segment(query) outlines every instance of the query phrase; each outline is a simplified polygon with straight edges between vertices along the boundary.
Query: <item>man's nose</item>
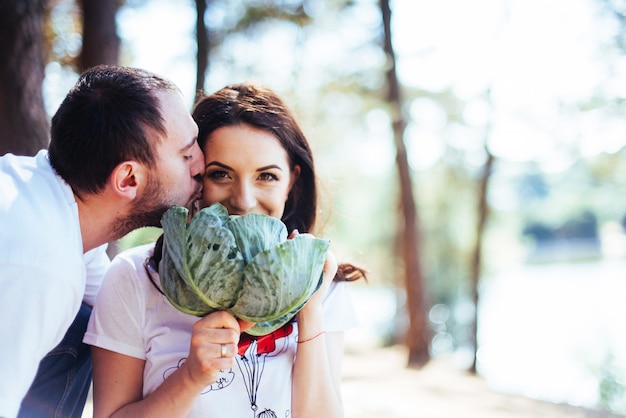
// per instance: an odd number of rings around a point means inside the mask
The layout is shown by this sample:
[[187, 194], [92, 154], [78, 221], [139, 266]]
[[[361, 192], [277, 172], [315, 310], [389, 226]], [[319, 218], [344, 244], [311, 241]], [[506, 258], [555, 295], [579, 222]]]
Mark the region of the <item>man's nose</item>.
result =
[[195, 178], [201, 179], [204, 173], [204, 156], [197, 142], [192, 149], [191, 176]]

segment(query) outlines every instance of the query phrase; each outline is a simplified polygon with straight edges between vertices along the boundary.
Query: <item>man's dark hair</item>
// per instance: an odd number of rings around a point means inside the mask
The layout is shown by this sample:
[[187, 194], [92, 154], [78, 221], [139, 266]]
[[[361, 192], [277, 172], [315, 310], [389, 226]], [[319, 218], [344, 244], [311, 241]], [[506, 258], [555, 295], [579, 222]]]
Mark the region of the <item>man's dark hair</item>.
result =
[[177, 87], [169, 81], [148, 71], [133, 68], [113, 66], [97, 66], [85, 71], [63, 101], [51, 122], [51, 140], [48, 151], [52, 167], [70, 186], [77, 195], [97, 193], [102, 190], [113, 169], [123, 161], [135, 160], [150, 167], [154, 166], [157, 158], [155, 145], [166, 132], [157, 92], [162, 91], [178, 91]]

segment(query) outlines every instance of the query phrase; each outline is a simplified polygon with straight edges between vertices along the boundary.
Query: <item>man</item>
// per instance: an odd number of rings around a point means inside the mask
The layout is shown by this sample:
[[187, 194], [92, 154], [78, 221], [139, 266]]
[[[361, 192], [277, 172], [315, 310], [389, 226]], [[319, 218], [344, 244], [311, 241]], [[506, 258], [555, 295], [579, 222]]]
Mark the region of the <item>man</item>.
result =
[[201, 196], [202, 153], [196, 142], [197, 127], [190, 115], [179, 90], [171, 82], [143, 70], [120, 67], [101, 66], [86, 71], [66, 97], [51, 121], [51, 140], [48, 151], [42, 150], [34, 157], [20, 157], [9, 154], [0, 157], [0, 360], [0, 417], [31, 416], [54, 417], [81, 416], [91, 377], [89, 353], [82, 344], [82, 335], [105, 268], [109, 261], [105, 253], [106, 243], [120, 238], [132, 230], [144, 226], [159, 226], [161, 215], [172, 205], [189, 206]]

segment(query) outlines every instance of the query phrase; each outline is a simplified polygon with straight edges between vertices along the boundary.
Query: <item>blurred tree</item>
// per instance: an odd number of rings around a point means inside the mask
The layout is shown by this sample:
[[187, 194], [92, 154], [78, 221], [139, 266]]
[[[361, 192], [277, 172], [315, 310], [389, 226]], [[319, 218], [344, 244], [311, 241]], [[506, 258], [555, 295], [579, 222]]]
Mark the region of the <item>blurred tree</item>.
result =
[[43, 101], [42, 86], [45, 74], [45, 67], [50, 59], [72, 67], [78, 72], [86, 68], [99, 64], [116, 64], [118, 60], [120, 42], [117, 32], [115, 18], [119, 5], [119, 0], [81, 0], [82, 14], [82, 51], [79, 57], [74, 56], [68, 47], [53, 48], [56, 41], [67, 42], [69, 34], [57, 35], [51, 15], [52, 9], [65, 2], [49, 0], [10, 0], [0, 3], [0, 60], [5, 64], [0, 67], [0, 130], [3, 134], [0, 140], [0, 155], [9, 152], [26, 155], [32, 155], [41, 149], [47, 147], [49, 139], [49, 124]]
[[[246, 38], [254, 39], [264, 32], [267, 32], [270, 25], [280, 23], [290, 23], [300, 27], [304, 27], [312, 22], [312, 18], [306, 13], [305, 6], [306, 0], [297, 1], [273, 0], [195, 0], [195, 4], [197, 20], [196, 24], [197, 62], [196, 91], [195, 98], [199, 97], [206, 87], [206, 78], [211, 69], [210, 63], [212, 58], [222, 61], [229, 61], [228, 53], [221, 48], [234, 38]], [[242, 61], [240, 57], [234, 57], [235, 61]]]
[[45, 60], [44, 55], [44, 22], [47, 8], [49, 4], [46, 0], [5, 0], [0, 3], [0, 73], [0, 155], [10, 152], [23, 155], [33, 155], [39, 150], [48, 146], [48, 121], [44, 106], [42, 92], [42, 84], [44, 77]]
[[[487, 197], [488, 193], [490, 179], [492, 174], [495, 158], [487, 146], [487, 141], [485, 141], [485, 150], [487, 157], [479, 180], [478, 195], [476, 231], [473, 253], [470, 269], [471, 299], [475, 308], [473, 321], [471, 325], [472, 331], [472, 342], [473, 348], [472, 363], [470, 367], [470, 372], [475, 374], [477, 370], [478, 337], [479, 317], [478, 313], [479, 299], [479, 284], [482, 273], [483, 249], [483, 242], [485, 234], [486, 226], [489, 216], [489, 209]], [[489, 128], [486, 135], [489, 136]]]
[[406, 124], [402, 110], [402, 102], [399, 83], [397, 78], [395, 56], [392, 39], [391, 26], [391, 11], [389, 0], [380, 0], [380, 6], [384, 31], [383, 46], [388, 62], [386, 74], [387, 86], [387, 99], [391, 114], [393, 129], [393, 135], [396, 148], [396, 161], [400, 184], [401, 223], [398, 227], [404, 272], [408, 317], [408, 328], [406, 338], [406, 343], [409, 351], [408, 366], [419, 368], [427, 364], [429, 360], [430, 330], [427, 323], [427, 311], [425, 299], [424, 280], [422, 273], [418, 211], [413, 192], [413, 187], [404, 139]]
[[204, 91], [205, 79], [209, 63], [209, 55], [211, 46], [210, 42], [209, 33], [204, 17], [207, 9], [207, 3], [211, 0], [195, 0], [196, 12], [196, 41], [197, 45], [196, 74], [196, 91], [194, 99], [194, 103], [201, 97]]
[[82, 12], [83, 19], [82, 46], [78, 71], [81, 72], [90, 67], [101, 64], [115, 65], [118, 64], [120, 44], [120, 40], [117, 32], [116, 21], [117, 12], [120, 5], [120, 0], [81, 0]]

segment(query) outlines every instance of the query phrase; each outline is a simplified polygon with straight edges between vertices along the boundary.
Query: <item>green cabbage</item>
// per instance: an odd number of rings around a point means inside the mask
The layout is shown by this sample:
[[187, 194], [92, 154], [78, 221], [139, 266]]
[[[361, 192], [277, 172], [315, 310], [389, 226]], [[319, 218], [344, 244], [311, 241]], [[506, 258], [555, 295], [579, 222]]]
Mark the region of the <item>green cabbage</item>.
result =
[[165, 213], [162, 219], [164, 234], [163, 257], [159, 266], [161, 288], [172, 305], [184, 313], [201, 316], [220, 310], [226, 310], [237, 318], [257, 324], [246, 332], [252, 335], [266, 335], [286, 324], [306, 303], [321, 284], [323, 267], [329, 242], [304, 233], [288, 241], [286, 227], [280, 220], [266, 215], [252, 214], [241, 216], [229, 216], [225, 207], [217, 203], [200, 211], [187, 223], [189, 213], [186, 208], [174, 206]]

